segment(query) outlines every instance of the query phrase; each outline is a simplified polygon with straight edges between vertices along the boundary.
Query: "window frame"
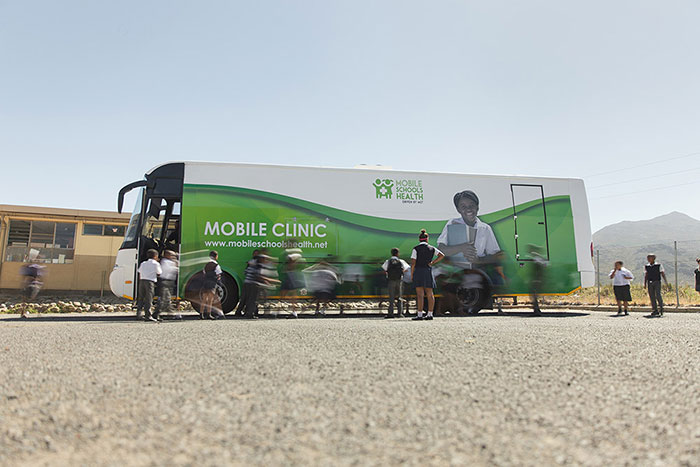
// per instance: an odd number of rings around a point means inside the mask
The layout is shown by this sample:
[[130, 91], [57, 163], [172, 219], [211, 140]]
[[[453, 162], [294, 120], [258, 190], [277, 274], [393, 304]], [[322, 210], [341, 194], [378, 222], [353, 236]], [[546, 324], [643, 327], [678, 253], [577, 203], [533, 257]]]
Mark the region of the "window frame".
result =
[[[7, 238], [5, 242], [5, 248], [2, 260], [4, 262], [30, 262], [29, 255], [32, 250], [38, 251], [42, 256], [40, 263], [53, 264], [73, 264], [75, 257], [75, 249], [78, 221], [69, 222], [54, 220], [15, 218], [11, 217], [9, 221]], [[29, 222], [29, 229], [26, 242], [16, 242], [19, 243], [25, 243], [25, 245], [12, 246], [10, 233], [15, 222]], [[49, 224], [53, 224], [51, 242], [36, 242], [34, 226], [38, 222]], [[68, 246], [64, 247], [56, 243], [58, 224], [73, 225], [73, 233], [72, 240], [67, 242]], [[36, 234], [46, 236], [46, 232]], [[60, 259], [64, 259], [62, 263], [57, 262]], [[38, 245], [43, 243], [42, 248]], [[48, 240], [48, 236], [43, 239]]]
[[[84, 222], [83, 224], [82, 235], [85, 236], [103, 236], [104, 226], [103, 224], [92, 223], [88, 223]], [[99, 227], [100, 232], [98, 233], [86, 233], [86, 227], [89, 227]]]
[[[82, 235], [85, 236], [95, 237], [99, 236], [106, 237], [119, 237], [123, 238], [126, 234], [127, 226], [118, 224], [110, 224], [96, 223], [84, 222], [83, 224]], [[99, 233], [86, 233], [86, 227], [99, 227]], [[106, 233], [112, 228], [117, 228], [119, 232], [113, 233]]]

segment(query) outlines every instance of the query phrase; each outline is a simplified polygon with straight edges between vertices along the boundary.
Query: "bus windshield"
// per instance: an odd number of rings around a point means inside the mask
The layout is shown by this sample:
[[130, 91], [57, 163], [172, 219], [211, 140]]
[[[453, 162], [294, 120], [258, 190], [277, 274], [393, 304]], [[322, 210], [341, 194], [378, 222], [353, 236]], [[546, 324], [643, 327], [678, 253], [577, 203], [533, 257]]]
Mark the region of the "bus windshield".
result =
[[138, 238], [139, 232], [139, 227], [141, 216], [142, 204], [144, 192], [144, 189], [140, 189], [138, 193], [137, 199], [131, 216], [125, 237], [123, 247], [128, 245], [135, 246]]

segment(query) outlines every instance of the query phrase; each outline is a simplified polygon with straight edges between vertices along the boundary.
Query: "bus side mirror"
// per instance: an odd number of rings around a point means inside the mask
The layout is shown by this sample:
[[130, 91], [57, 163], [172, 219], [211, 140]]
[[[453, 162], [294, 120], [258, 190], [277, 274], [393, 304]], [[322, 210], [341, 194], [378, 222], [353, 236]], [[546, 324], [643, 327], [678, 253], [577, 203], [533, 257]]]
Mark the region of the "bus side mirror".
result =
[[147, 182], [146, 180], [142, 180], [135, 182], [133, 182], [125, 186], [120, 190], [118, 195], [117, 212], [121, 214], [122, 212], [124, 200], [124, 196], [129, 192], [135, 188], [143, 186], [146, 186]]

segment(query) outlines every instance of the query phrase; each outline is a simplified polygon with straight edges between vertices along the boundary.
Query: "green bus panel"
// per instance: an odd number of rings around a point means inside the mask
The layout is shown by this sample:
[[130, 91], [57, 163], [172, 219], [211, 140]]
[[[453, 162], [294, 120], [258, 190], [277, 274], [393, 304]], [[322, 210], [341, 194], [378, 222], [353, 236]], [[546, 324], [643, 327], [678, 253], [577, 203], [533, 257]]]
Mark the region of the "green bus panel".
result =
[[[323, 259], [335, 264], [342, 270], [348, 264], [361, 264], [364, 280], [359, 290], [356, 285], [341, 284], [340, 294], [376, 295], [382, 293], [384, 275], [380, 268], [384, 260], [390, 256], [390, 249], [397, 246], [401, 251], [401, 257], [410, 262], [411, 249], [417, 244], [417, 233], [424, 228], [429, 232], [433, 246], [448, 220], [430, 221], [389, 219], [359, 214], [277, 194], [237, 187], [185, 184], [182, 203], [181, 294], [188, 279], [201, 270], [210, 250], [218, 250], [220, 266], [241, 284], [246, 263], [255, 249], [266, 248], [270, 256], [280, 258], [290, 238], [298, 242], [308, 265]], [[540, 238], [545, 227], [549, 257], [542, 293], [559, 294], [569, 293], [580, 286], [580, 276], [577, 267], [572, 211], [569, 195], [533, 200], [491, 213], [480, 213], [479, 218], [490, 225], [503, 252], [502, 265], [506, 281], [496, 287], [495, 294], [528, 294], [533, 261], [519, 260], [514, 212], [518, 217], [520, 238]], [[546, 227], [538, 223], [546, 210]]]

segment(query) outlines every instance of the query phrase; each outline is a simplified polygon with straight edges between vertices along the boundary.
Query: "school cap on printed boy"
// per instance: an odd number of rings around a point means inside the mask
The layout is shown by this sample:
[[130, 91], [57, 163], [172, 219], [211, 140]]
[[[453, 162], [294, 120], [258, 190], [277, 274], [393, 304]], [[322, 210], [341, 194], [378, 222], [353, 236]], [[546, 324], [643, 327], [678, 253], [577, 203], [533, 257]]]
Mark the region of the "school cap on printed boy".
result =
[[466, 198], [471, 199], [478, 207], [479, 203], [479, 199], [478, 197], [473, 191], [469, 190], [465, 190], [454, 195], [453, 201], [455, 206], [456, 207], [457, 207], [461, 199]]

